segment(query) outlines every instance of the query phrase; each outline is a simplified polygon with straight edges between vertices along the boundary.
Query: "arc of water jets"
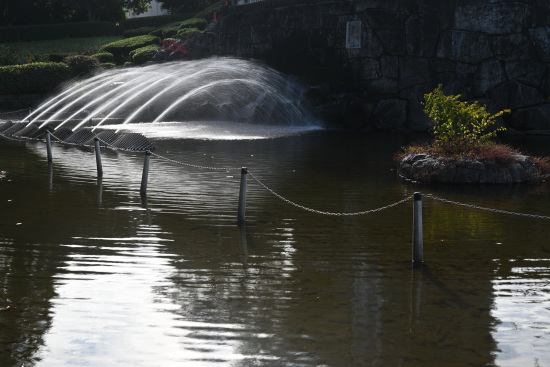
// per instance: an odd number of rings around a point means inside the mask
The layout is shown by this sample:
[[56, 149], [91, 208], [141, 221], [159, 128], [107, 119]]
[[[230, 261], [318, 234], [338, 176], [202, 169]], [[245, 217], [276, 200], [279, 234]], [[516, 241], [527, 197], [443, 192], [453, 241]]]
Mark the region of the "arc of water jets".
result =
[[[139, 80], [147, 79], [145, 81], [133, 87], [119, 95], [115, 98], [105, 104], [101, 105], [93, 111], [76, 126], [75, 129], [79, 127], [85, 123], [90, 120], [97, 114], [114, 103], [121, 98], [141, 87], [149, 82], [148, 76], [142, 76]], [[55, 128], [57, 129], [59, 128], [68, 122], [73, 118], [84, 111], [88, 108], [104, 100], [108, 97], [119, 92], [122, 88], [127, 88], [127, 84], [123, 84], [116, 87], [91, 101], [67, 118]]]
[[[50, 122], [57, 117], [63, 112], [76, 103], [103, 87], [104, 87], [104, 84], [100, 84], [100, 85], [85, 93], [71, 102], [69, 103], [59, 110], [53, 115], [42, 123], [39, 127], [40, 128], [44, 127], [45, 126]], [[116, 82], [117, 81], [121, 79], [122, 79], [122, 75], [120, 77], [115, 79]], [[114, 81], [110, 81], [111, 83], [114, 82]], [[81, 112], [81, 110], [78, 111]], [[60, 126], [56, 127], [57, 128]]]
[[133, 120], [136, 116], [153, 102], [159, 98], [173, 88], [182, 83], [190, 80], [204, 74], [204, 71], [199, 71], [194, 73], [193, 73], [180, 80], [179, 79], [175, 81], [158, 93], [151, 98], [145, 103], [130, 115], [121, 125], [121, 127], [116, 130], [117, 133], [122, 127], [124, 125], [128, 123]]
[[[27, 124], [27, 127], [35, 122], [41, 117], [52, 109], [58, 106], [59, 104], [68, 99], [78, 92], [84, 90], [103, 81], [99, 78], [98, 79], [83, 86], [79, 85], [73, 86], [55, 97], [51, 99], [34, 111], [24, 118], [21, 122], [25, 122], [27, 120], [32, 116], [37, 113], [41, 111], [38, 115]], [[63, 98], [60, 98], [65, 95], [67, 95]], [[48, 106], [51, 107], [46, 108]], [[45, 108], [47, 109], [43, 110]]]
[[158, 122], [163, 118], [173, 109], [178, 105], [183, 102], [187, 99], [200, 92], [211, 87], [219, 86], [220, 84], [225, 83], [243, 82], [247, 84], [251, 84], [260, 86], [261, 84], [253, 80], [241, 79], [226, 79], [222, 80], [217, 80], [191, 90], [181, 97], [175, 101], [162, 112], [153, 122], [154, 123]]
[[[117, 111], [133, 100], [141, 95], [141, 93], [134, 93], [137, 90], [150, 83], [147, 77], [145, 81], [134, 86], [110, 101], [104, 104], [97, 108], [84, 119], [80, 123], [74, 127], [74, 131], [90, 120], [97, 114], [104, 110], [115, 103], [128, 95], [135, 94], [129, 98], [128, 98], [114, 109], [97, 124], [94, 129], [101, 124], [108, 118]], [[147, 90], [151, 87], [171, 77], [170, 76], [166, 76], [149, 85], [150, 86], [144, 90]], [[73, 116], [68, 118], [61, 124], [59, 126], [69, 121]], [[78, 114], [78, 110], [77, 112], [74, 114]]]

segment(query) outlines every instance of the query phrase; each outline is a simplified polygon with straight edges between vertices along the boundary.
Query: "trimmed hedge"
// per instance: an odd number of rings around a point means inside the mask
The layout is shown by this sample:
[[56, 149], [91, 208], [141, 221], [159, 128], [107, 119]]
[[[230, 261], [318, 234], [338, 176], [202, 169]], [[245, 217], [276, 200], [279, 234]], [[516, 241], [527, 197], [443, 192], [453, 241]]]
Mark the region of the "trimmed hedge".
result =
[[96, 58], [99, 62], [103, 64], [108, 63], [114, 63], [114, 58], [112, 53], [106, 52], [103, 52], [99, 53], [91, 55], [92, 57]]
[[185, 21], [180, 24], [180, 29], [196, 28], [202, 31], [206, 29], [208, 22], [203, 18], [192, 18]]
[[129, 53], [133, 63], [139, 65], [149, 61], [152, 61], [154, 56], [162, 49], [156, 45], [150, 45], [134, 50]]
[[136, 49], [150, 45], [155, 44], [159, 44], [160, 38], [156, 36], [150, 35], [144, 35], [142, 36], [134, 37], [125, 39], [110, 43], [101, 47], [100, 52], [110, 52], [113, 56], [117, 64], [121, 64], [125, 61], [124, 58], [128, 57], [130, 52]]
[[199, 35], [203, 33], [199, 29], [195, 28], [191, 28], [187, 29], [183, 29], [178, 31], [176, 37], [182, 41], [184, 41], [192, 37], [198, 36]]
[[0, 94], [41, 94], [48, 93], [55, 89], [59, 84], [72, 78], [73, 74], [68, 65], [61, 63], [33, 63], [29, 64], [0, 67]]
[[162, 39], [174, 37], [179, 30], [179, 27], [177, 26], [175, 27], [167, 27], [162, 29]]
[[220, 11], [220, 7], [224, 5], [225, 4], [225, 0], [221, 0], [216, 2], [210, 6], [194, 15], [193, 18], [202, 18], [209, 22], [213, 19], [213, 13], [215, 12], [219, 13]]
[[56, 39], [61, 39], [69, 37], [73, 38], [82, 37], [89, 37], [110, 36], [118, 34], [119, 31], [114, 23], [110, 22], [81, 22], [77, 23], [53, 24], [18, 26], [0, 27], [0, 42], [15, 42], [34, 41]]
[[74, 74], [78, 76], [85, 76], [92, 73], [96, 71], [100, 68], [100, 62], [95, 58], [91, 56], [83, 55], [72, 55], [65, 58], [63, 62], [68, 65]]

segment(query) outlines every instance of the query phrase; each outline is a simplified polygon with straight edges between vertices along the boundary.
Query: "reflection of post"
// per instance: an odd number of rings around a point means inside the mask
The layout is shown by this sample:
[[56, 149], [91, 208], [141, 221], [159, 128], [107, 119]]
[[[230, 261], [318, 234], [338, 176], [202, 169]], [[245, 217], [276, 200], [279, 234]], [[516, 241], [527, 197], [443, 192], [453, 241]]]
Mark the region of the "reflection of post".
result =
[[416, 318], [420, 318], [421, 306], [421, 301], [422, 279], [423, 273], [422, 269], [420, 270], [414, 265], [411, 275], [410, 298], [410, 306], [409, 329], [411, 331], [413, 331], [413, 320]]
[[149, 169], [149, 165], [151, 152], [150, 151], [146, 151], [145, 159], [144, 164], [141, 184], [140, 193], [142, 196], [146, 194]]
[[47, 152], [47, 157], [48, 163], [50, 163], [52, 162], [52, 158], [51, 141], [50, 133], [48, 130], [46, 133]]
[[414, 193], [413, 216], [413, 261], [415, 265], [421, 265], [423, 261], [423, 241], [422, 218], [422, 194], [418, 192]]
[[100, 175], [97, 179], [98, 189], [98, 203], [100, 207], [102, 204], [102, 178]]
[[241, 251], [242, 257], [242, 261], [244, 269], [248, 268], [247, 258], [248, 258], [247, 246], [246, 229], [246, 225], [243, 223], [239, 223], [238, 227], [239, 229], [239, 243]]
[[241, 176], [239, 196], [238, 211], [238, 217], [237, 219], [239, 223], [243, 223], [245, 221], [246, 201], [246, 194], [247, 176], [247, 172], [248, 174], [247, 168], [243, 167], [241, 170]]
[[98, 177], [101, 177], [103, 174], [101, 157], [99, 140], [96, 136], [94, 139], [95, 145], [96, 161], [97, 169], [97, 173]]
[[49, 189], [52, 190], [53, 188], [53, 165], [50, 161], [48, 165], [49, 167]]
[[146, 213], [147, 225], [151, 226], [151, 214], [149, 209], [148, 208], [147, 194], [145, 193], [143, 193], [140, 195], [141, 199], [141, 204], [142, 208], [146, 210]]

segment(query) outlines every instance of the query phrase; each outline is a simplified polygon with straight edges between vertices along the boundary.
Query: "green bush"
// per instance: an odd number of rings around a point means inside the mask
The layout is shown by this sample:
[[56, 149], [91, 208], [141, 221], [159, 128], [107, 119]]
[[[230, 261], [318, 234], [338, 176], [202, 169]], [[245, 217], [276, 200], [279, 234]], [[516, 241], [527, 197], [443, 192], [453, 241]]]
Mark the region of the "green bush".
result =
[[185, 21], [180, 24], [180, 29], [194, 28], [198, 29], [202, 31], [203, 30], [207, 28], [208, 22], [203, 18], [192, 18]]
[[119, 31], [113, 22], [79, 22], [77, 23], [53, 24], [18, 26], [0, 27], [0, 42], [19, 42], [58, 39], [67, 38], [68, 34], [71, 37], [88, 37], [109, 36], [116, 35]]
[[179, 31], [179, 27], [177, 26], [173, 27], [166, 27], [162, 29], [162, 39], [174, 37], [177, 33]]
[[149, 35], [158, 36], [156, 37], [162, 38], [163, 36], [162, 37], [163, 28], [158, 28], [154, 30], [149, 33]]
[[100, 66], [100, 62], [95, 57], [84, 55], [72, 55], [65, 58], [63, 62], [67, 64], [76, 76], [85, 76], [94, 72], [98, 70]]
[[192, 37], [198, 36], [199, 35], [203, 33], [199, 30], [195, 28], [191, 28], [187, 29], [183, 29], [178, 31], [175, 37], [183, 41], [184, 41]]
[[156, 28], [154, 27], [140, 27], [140, 28], [125, 30], [123, 33], [123, 37], [126, 38], [130, 38], [143, 35], [147, 35], [156, 30]]
[[162, 49], [156, 45], [150, 45], [134, 50], [129, 53], [133, 63], [139, 65], [149, 61], [152, 61], [154, 56]]
[[100, 52], [108, 52], [112, 53], [117, 64], [121, 64], [124, 62], [124, 58], [129, 56], [130, 51], [149, 45], [154, 44], [159, 44], [160, 38], [155, 36], [149, 35], [145, 35], [141, 36], [125, 39], [110, 43], [101, 47]]
[[72, 78], [73, 75], [68, 65], [63, 63], [34, 63], [22, 65], [17, 65], [0, 67], [0, 94], [44, 94], [50, 92], [61, 83]]
[[99, 53], [91, 55], [92, 57], [96, 58], [99, 62], [103, 64], [106, 63], [114, 63], [114, 58], [112, 53], [106, 52], [103, 52]]
[[452, 96], [447, 96], [443, 94], [441, 84], [435, 90], [430, 93], [425, 95], [423, 103], [425, 113], [429, 116], [432, 121], [432, 130], [435, 137], [436, 144], [444, 144], [453, 150], [453, 146], [461, 150], [467, 150], [477, 145], [489, 143], [491, 139], [495, 137], [497, 133], [506, 129], [504, 128], [493, 128], [497, 118], [510, 110], [504, 110], [492, 115], [476, 102], [470, 104], [466, 102], [459, 101], [460, 95]]
[[106, 63], [101, 63], [101, 67], [105, 69], [111, 69], [117, 66], [113, 63], [105, 62]]

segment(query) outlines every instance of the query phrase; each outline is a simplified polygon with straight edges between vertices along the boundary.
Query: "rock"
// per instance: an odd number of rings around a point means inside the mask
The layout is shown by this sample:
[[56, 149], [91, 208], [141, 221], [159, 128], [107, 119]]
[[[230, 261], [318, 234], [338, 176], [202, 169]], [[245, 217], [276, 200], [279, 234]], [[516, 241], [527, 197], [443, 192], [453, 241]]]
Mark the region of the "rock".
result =
[[491, 99], [499, 110], [505, 109], [514, 109], [536, 105], [544, 102], [544, 98], [537, 89], [525, 85], [514, 81], [509, 81], [498, 86], [492, 89], [488, 94]]
[[505, 184], [535, 182], [540, 182], [543, 178], [540, 174], [532, 159], [528, 156], [518, 154], [514, 157], [513, 161], [507, 164], [491, 161], [484, 161], [477, 159], [456, 159], [441, 157], [436, 157], [425, 154], [409, 154], [398, 164], [398, 174], [405, 179], [423, 183], [446, 183], [469, 184]]

